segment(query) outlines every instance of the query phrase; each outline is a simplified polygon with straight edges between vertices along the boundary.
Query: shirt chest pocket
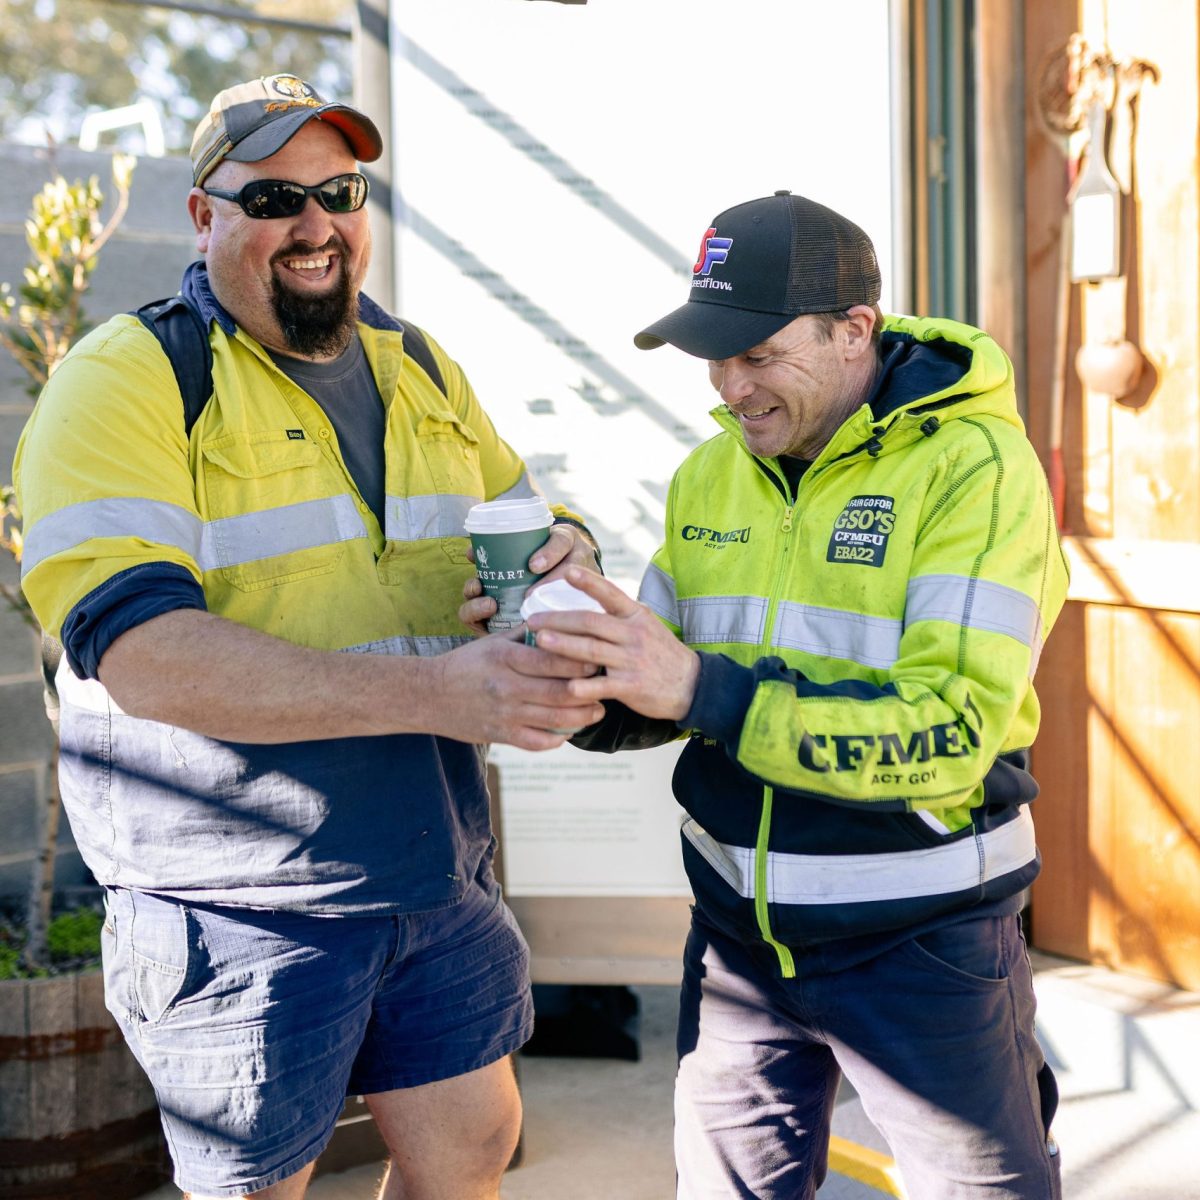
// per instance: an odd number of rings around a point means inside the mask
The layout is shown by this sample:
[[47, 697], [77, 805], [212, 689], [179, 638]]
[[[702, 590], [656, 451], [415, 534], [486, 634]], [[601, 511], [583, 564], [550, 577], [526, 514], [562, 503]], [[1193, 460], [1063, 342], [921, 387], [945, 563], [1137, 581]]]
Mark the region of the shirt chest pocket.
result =
[[479, 450], [479, 439], [470, 427], [450, 411], [437, 411], [423, 415], [416, 427], [416, 437], [419, 451], [436, 494], [467, 497], [474, 503], [482, 501], [485, 494]]
[[436, 545], [442, 557], [455, 565], [459, 575], [472, 569], [466, 552], [469, 542], [463, 526], [469, 508], [485, 499], [479, 437], [451, 411], [441, 410], [423, 414], [415, 428], [417, 454], [404, 463], [407, 477], [389, 481], [385, 535], [388, 543], [378, 562], [379, 578], [386, 584], [399, 584], [412, 577], [410, 566], [415, 557]]
[[204, 500], [207, 519], [203, 534], [202, 567], [219, 570], [228, 583], [248, 591], [329, 572], [335, 569], [349, 539], [368, 536], [355, 498], [344, 490], [344, 481], [315, 444], [274, 433], [260, 438], [220, 439], [202, 446]]

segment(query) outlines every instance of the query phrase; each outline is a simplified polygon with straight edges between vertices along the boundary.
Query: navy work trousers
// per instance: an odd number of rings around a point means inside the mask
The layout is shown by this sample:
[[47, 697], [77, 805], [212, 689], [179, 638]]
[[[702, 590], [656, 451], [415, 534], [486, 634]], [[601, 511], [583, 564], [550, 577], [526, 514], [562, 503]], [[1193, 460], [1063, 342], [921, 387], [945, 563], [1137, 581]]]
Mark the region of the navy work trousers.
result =
[[675, 1112], [678, 1200], [810, 1200], [825, 1178], [831, 1116], [842, 1073], [854, 1087], [869, 1118], [887, 1139], [911, 1200], [1061, 1200], [1058, 1152], [1047, 1132], [1058, 1100], [1055, 1082], [1034, 1035], [1034, 1000], [1030, 966], [1017, 915], [959, 920], [903, 941], [843, 969], [806, 973], [784, 980], [770, 958], [694, 920], [686, 949], [679, 1029]]

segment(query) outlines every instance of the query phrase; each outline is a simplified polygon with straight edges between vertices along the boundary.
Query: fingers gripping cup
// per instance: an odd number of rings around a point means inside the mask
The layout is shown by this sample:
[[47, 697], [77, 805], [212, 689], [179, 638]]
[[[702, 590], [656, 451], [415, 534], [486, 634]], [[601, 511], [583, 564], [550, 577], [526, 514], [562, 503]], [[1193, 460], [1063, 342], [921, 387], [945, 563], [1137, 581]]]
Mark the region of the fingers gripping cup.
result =
[[[537, 587], [527, 595], [521, 607], [522, 618], [526, 620], [535, 613], [578, 611], [606, 612], [602, 604], [565, 580], [558, 579]], [[531, 631], [527, 631], [525, 640], [528, 645], [536, 645], [535, 634]]]
[[464, 524], [473, 546], [477, 574], [485, 594], [496, 600], [498, 612], [488, 621], [488, 632], [498, 632], [515, 628], [522, 623], [520, 607], [527, 590], [542, 575], [529, 570], [529, 559], [547, 541], [547, 531], [554, 520], [549, 508], [542, 496], [526, 499], [496, 500], [475, 505], [468, 512]]
[[[549, 613], [575, 611], [605, 612], [603, 605], [565, 580], [559, 579], [547, 583], [533, 589], [526, 597], [521, 608], [521, 616], [526, 619], [537, 613]], [[577, 733], [578, 729], [552, 728], [549, 732], [567, 736]], [[530, 630], [526, 630], [525, 640], [528, 645], [536, 645], [536, 635]]]

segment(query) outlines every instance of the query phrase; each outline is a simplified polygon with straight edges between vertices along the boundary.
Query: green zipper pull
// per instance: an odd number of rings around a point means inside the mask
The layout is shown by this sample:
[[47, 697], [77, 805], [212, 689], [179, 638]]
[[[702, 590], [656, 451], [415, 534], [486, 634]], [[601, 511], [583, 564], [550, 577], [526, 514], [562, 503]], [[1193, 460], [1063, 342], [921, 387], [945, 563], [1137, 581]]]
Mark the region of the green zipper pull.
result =
[[782, 526], [782, 531], [786, 533], [792, 531], [792, 519], [794, 511], [794, 506], [790, 506], [785, 509], [784, 519]]

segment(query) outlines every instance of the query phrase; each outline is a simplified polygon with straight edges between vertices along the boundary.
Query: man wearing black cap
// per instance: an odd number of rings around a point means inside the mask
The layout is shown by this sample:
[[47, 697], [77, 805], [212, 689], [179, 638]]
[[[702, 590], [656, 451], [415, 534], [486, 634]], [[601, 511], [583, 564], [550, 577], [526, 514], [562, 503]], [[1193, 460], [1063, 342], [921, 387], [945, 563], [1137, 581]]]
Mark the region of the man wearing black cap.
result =
[[869, 238], [841, 214], [783, 191], [721, 212], [703, 233], [687, 302], [634, 338], [646, 350], [668, 342], [707, 362], [722, 431], [691, 453], [671, 482], [663, 543], [647, 570], [637, 604], [600, 578], [567, 571], [607, 612], [531, 617], [538, 645], [605, 669], [568, 685], [579, 698], [606, 702], [606, 719], [574, 740], [588, 749], [640, 748], [689, 734], [674, 777], [685, 861], [696, 902], [684, 963], [675, 1108], [679, 1196], [809, 1199], [825, 1177], [832, 1109], [843, 1073], [893, 1150], [909, 1195], [920, 1200], [1055, 1200], [1059, 1195], [1058, 1151], [1049, 1135], [1056, 1085], [1033, 1034], [1033, 987], [1018, 914], [1040, 864], [1028, 807], [1038, 792], [1027, 766], [1039, 712], [1031, 681], [1043, 642], [1065, 598], [1066, 576], [1043, 472], [1017, 415], [1011, 363], [986, 333], [951, 321], [880, 315], [880, 274]]
[[[496, 740], [546, 750], [603, 712], [566, 688], [589, 669], [500, 635], [471, 643], [455, 611], [472, 571], [462, 517], [477, 501], [534, 495], [522, 461], [495, 432], [458, 365], [431, 340], [387, 315], [359, 291], [370, 254], [366, 180], [356, 166], [382, 151], [375, 124], [348, 105], [327, 102], [296, 76], [278, 75], [222, 91], [195, 133], [189, 207], [201, 255], [183, 280], [184, 324], [196, 333], [177, 380], [158, 340], [134, 315], [118, 316], [75, 346], [43, 393], [17, 452], [16, 477], [26, 522], [23, 586], [44, 627], [61, 638], [61, 789], [78, 845], [107, 896], [104, 950], [107, 1002], [155, 1087], [179, 1185], [192, 1195], [296, 1200], [350, 1093], [364, 1095], [394, 1157], [381, 1194], [390, 1200], [494, 1200], [519, 1132], [520, 1102], [508, 1057], [532, 1032], [527, 948], [496, 888], [481, 744]], [[530, 567], [554, 573], [595, 560], [572, 514], [556, 507], [559, 520]], [[209, 350], [212, 364], [199, 412], [185, 418], [190, 378]]]

